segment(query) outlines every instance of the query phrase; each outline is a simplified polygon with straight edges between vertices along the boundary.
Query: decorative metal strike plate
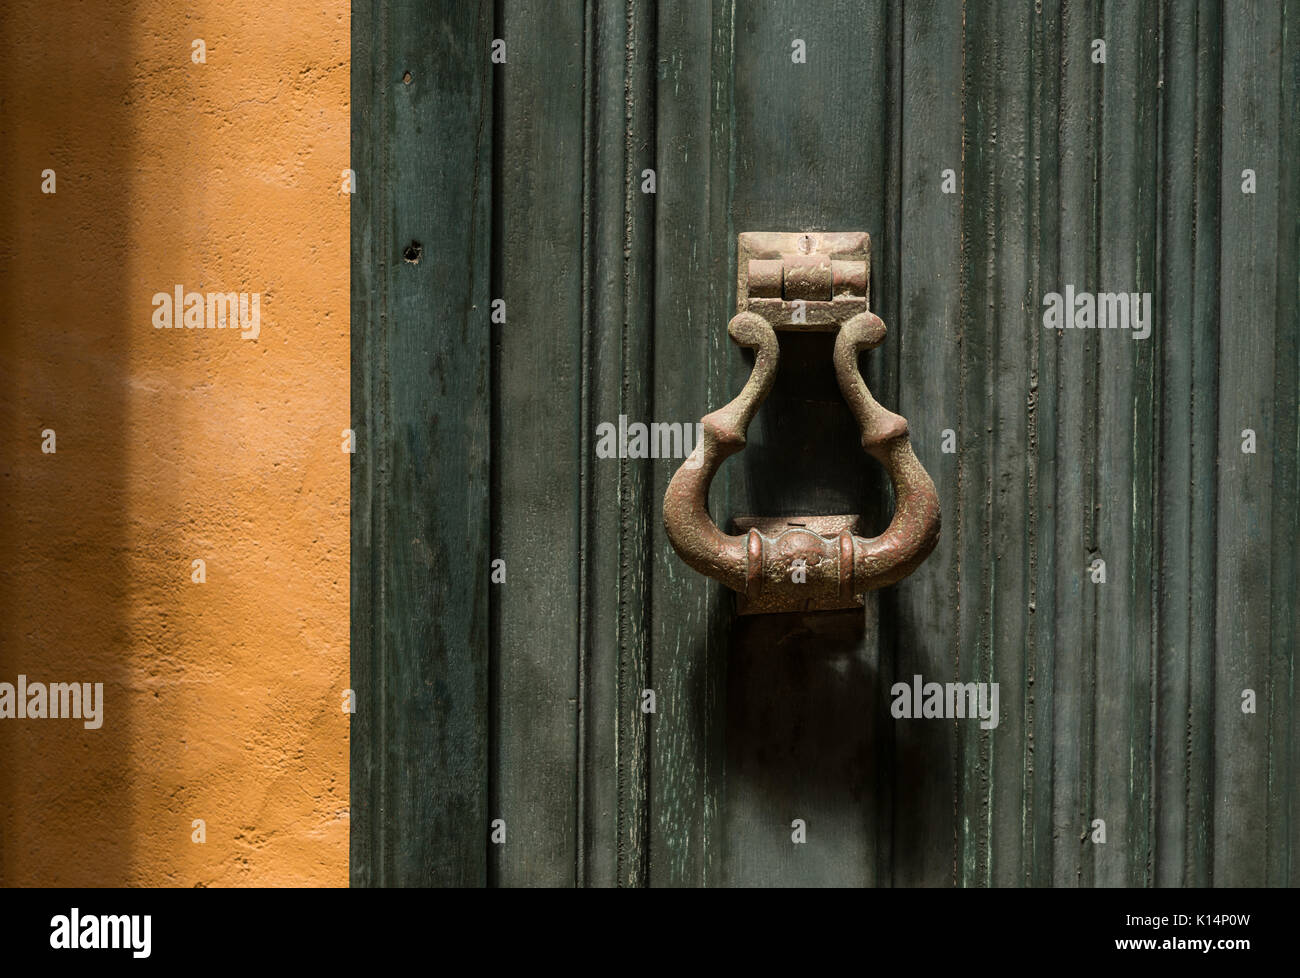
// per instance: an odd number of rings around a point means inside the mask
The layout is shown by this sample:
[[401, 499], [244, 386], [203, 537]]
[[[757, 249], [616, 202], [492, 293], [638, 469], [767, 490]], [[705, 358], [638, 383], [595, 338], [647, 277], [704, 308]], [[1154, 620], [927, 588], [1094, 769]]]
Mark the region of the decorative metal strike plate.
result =
[[[860, 351], [880, 346], [886, 334], [884, 323], [868, 310], [870, 236], [862, 232], [750, 233], [738, 236], [738, 311], [727, 328], [733, 341], [756, 352], [752, 373], [737, 398], [702, 419], [703, 437], [670, 482], [664, 501], [664, 523], [669, 538], [681, 558], [694, 569], [720, 581], [739, 594], [740, 614], [834, 610], [862, 606], [864, 592], [895, 583], [912, 572], [931, 553], [939, 537], [940, 510], [934, 484], [911, 450], [907, 421], [877, 404], [857, 368]], [[860, 537], [858, 516], [748, 517], [735, 520], [737, 534], [722, 533], [706, 508], [710, 485], [723, 460], [745, 447], [748, 425], [773, 384], [780, 359], [776, 329], [836, 331], [832, 357], [838, 384], [859, 426], [863, 448], [886, 468], [894, 488], [895, 512], [887, 530], [875, 538]]]
[[767, 320], [776, 329], [807, 331], [833, 331], [853, 316], [868, 310], [868, 288], [870, 268], [870, 237], [864, 232], [749, 232], [739, 235], [737, 312], [753, 311]]

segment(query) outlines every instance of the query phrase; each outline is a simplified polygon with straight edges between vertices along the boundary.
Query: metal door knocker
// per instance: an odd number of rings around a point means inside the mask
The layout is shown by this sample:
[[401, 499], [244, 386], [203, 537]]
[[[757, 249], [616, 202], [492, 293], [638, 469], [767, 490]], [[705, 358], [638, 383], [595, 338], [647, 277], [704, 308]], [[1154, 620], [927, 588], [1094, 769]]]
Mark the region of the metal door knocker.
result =
[[[863, 593], [890, 585], [909, 575], [933, 551], [940, 533], [940, 508], [933, 482], [912, 451], [906, 419], [878, 405], [857, 368], [859, 352], [882, 344], [886, 325], [868, 309], [870, 238], [862, 232], [749, 233], [739, 235], [737, 311], [727, 330], [737, 345], [756, 351], [750, 379], [734, 401], [702, 418], [703, 438], [669, 483], [664, 502], [664, 525], [675, 550], [689, 566], [738, 592], [740, 614], [844, 609], [863, 606]], [[832, 359], [839, 387], [859, 426], [863, 448], [887, 469], [896, 496], [893, 518], [883, 534], [869, 539], [857, 535], [858, 515], [736, 519], [739, 536], [721, 532], [708, 513], [709, 486], [722, 461], [744, 448], [749, 423], [772, 387], [780, 357], [775, 329], [836, 332]]]

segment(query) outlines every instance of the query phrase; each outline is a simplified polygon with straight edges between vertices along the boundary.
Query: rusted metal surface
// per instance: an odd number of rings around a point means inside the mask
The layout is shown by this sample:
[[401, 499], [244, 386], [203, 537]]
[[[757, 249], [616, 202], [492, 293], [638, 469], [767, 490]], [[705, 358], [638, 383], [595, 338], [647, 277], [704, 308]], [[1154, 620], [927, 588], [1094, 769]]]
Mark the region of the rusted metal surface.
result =
[[[744, 448], [749, 423], [771, 389], [778, 368], [779, 347], [773, 323], [753, 309], [753, 300], [729, 322], [728, 333], [738, 345], [756, 351], [753, 370], [741, 393], [726, 406], [702, 418], [703, 435], [695, 450], [670, 481], [664, 501], [664, 521], [669, 539], [686, 564], [738, 592], [740, 614], [829, 610], [861, 606], [864, 592], [890, 585], [911, 573], [932, 551], [940, 534], [940, 508], [933, 483], [911, 448], [907, 420], [877, 404], [857, 368], [859, 352], [879, 346], [885, 338], [885, 323], [868, 311], [859, 311], [840, 323], [832, 356], [838, 384], [859, 426], [863, 448], [884, 466], [894, 487], [895, 511], [888, 529], [876, 538], [859, 537], [857, 516], [751, 517], [735, 520], [740, 534], [723, 534], [707, 511], [710, 482], [725, 459]], [[811, 251], [818, 247], [810, 235], [741, 235], [741, 269], [751, 267], [745, 254], [747, 242], [761, 265], [774, 260], [770, 253], [794, 243]], [[868, 245], [863, 234], [859, 246], [865, 270]], [[854, 236], [821, 235], [837, 245]], [[816, 261], [805, 264], [785, 261], [787, 285], [790, 265], [806, 269]], [[830, 262], [826, 261], [826, 285], [830, 284]]]
[[800, 299], [812, 302], [830, 302], [832, 298], [831, 260], [825, 253], [817, 255], [799, 255], [789, 256], [783, 259], [783, 287], [782, 298], [788, 301]]
[[[738, 517], [733, 522], [733, 527], [745, 536], [749, 553], [758, 555], [759, 559], [750, 563], [749, 573], [763, 576], [758, 595], [752, 600], [747, 592], [738, 596], [738, 612], [744, 614], [795, 610], [804, 611], [832, 610], [863, 605], [862, 595], [853, 593], [853, 538], [861, 527], [861, 516], [852, 514], [796, 517]], [[784, 580], [796, 585], [797, 594], [787, 595], [781, 586]], [[796, 607], [786, 607], [792, 602], [797, 602]]]
[[832, 332], [853, 315], [868, 310], [869, 236], [862, 232], [749, 232], [738, 235], [737, 312], [756, 312], [776, 328], [803, 331]]

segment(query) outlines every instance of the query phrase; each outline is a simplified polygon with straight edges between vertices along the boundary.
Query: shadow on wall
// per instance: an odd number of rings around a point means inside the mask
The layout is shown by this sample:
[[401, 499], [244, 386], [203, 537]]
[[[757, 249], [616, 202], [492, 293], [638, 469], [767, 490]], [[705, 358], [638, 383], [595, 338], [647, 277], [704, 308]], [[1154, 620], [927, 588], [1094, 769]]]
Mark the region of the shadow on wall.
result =
[[87, 730], [82, 719], [0, 718], [0, 885], [115, 885], [127, 880], [132, 857], [130, 751], [132, 728], [125, 695], [128, 643], [127, 517], [124, 511], [130, 334], [125, 227], [130, 206], [129, 90], [132, 67], [131, 4], [50, 5], [34, 0], [16, 0], [0, 6], [0, 128], [3, 132], [0, 167], [5, 213], [0, 229], [0, 409], [4, 439], [0, 465], [0, 683], [103, 683], [102, 727]]

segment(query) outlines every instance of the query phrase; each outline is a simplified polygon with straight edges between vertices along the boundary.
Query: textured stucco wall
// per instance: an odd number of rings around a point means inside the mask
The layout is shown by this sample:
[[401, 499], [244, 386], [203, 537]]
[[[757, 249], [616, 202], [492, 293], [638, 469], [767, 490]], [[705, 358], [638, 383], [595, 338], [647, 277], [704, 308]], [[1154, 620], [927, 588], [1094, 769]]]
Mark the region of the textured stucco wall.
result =
[[[348, 3], [144, 0], [118, 3], [6, 0], [0, 7], [3, 214], [0, 243], [0, 681], [104, 682], [104, 726], [88, 731], [77, 719], [0, 719], [0, 884], [346, 885], [348, 823], [348, 718], [340, 708], [348, 664], [348, 462], [340, 432], [348, 426], [348, 201], [339, 176], [348, 165]], [[260, 335], [253, 341], [232, 330], [154, 328], [152, 297], [179, 284], [189, 291], [260, 293]], [[191, 581], [195, 558], [206, 560], [206, 584]], [[56, 194], [41, 193], [46, 168], [55, 170]], [[206, 43], [206, 64], [191, 60], [195, 38]], [[192, 842], [194, 819], [206, 822], [206, 843]], [[56, 453], [41, 451], [45, 429], [55, 430]]]

